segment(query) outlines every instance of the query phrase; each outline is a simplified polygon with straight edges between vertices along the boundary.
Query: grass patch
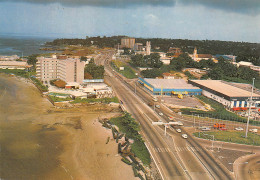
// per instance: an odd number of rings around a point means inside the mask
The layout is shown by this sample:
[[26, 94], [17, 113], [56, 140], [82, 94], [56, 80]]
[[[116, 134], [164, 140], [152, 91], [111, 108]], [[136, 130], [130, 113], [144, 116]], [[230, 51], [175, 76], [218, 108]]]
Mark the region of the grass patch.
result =
[[49, 95], [50, 98], [55, 102], [69, 101], [73, 99], [69, 97], [64, 98], [56, 97], [58, 96]]
[[[207, 139], [212, 139], [212, 136], [207, 136], [210, 135], [214, 135], [214, 139], [218, 141], [230, 142], [234, 143], [250, 145], [260, 146], [260, 136], [256, 134], [249, 132], [248, 133], [248, 137], [246, 138], [244, 138], [245, 134], [245, 132], [231, 131], [216, 131], [218, 132], [214, 132], [200, 133], [200, 138]], [[194, 136], [199, 137], [199, 132], [195, 132], [197, 133], [193, 133]], [[209, 135], [204, 135], [207, 134]]]
[[[114, 60], [111, 62], [111, 66], [118, 72], [124, 76], [129, 79], [133, 79], [138, 77], [137, 76], [136, 77], [135, 72], [130, 66], [123, 62]], [[124, 70], [121, 70], [118, 68], [123, 67], [124, 67]]]
[[41, 91], [46, 92], [48, 91], [48, 87], [47, 87], [41, 83], [42, 82], [37, 79], [32, 77], [30, 78], [34, 83]]
[[110, 98], [98, 98], [100, 99], [93, 98], [83, 99], [77, 98], [73, 101], [69, 103], [75, 104], [73, 103], [88, 103], [99, 102], [108, 104], [109, 103], [113, 102], [115, 103], [119, 103], [119, 101], [117, 97], [114, 97]]
[[119, 117], [113, 118], [110, 119], [110, 122], [118, 127], [119, 127], [119, 131], [124, 133], [127, 135], [125, 136], [134, 140], [134, 142], [131, 146], [132, 152], [146, 165], [150, 165], [151, 161], [149, 152], [145, 145], [143, 140], [141, 136], [138, 132], [140, 129], [140, 125], [136, 122], [134, 118], [133, 119], [129, 113], [125, 113], [124, 115]]
[[[207, 117], [217, 119], [228, 120], [232, 121], [236, 121], [246, 123], [247, 119], [248, 118], [241, 117], [234, 113], [226, 110], [222, 104], [215, 101], [211, 99], [209, 99], [204, 96], [196, 96], [198, 99], [205, 103], [210, 105], [210, 106], [215, 109], [212, 111], [205, 111], [193, 109], [187, 108], [182, 108], [181, 110], [183, 114], [190, 115], [195, 115], [195, 114], [203, 117]], [[260, 125], [258, 121], [254, 121], [252, 120], [251, 119], [250, 124], [258, 125], [258, 126]]]
[[30, 73], [24, 70], [16, 69], [0, 69], [0, 72], [3, 73], [9, 74], [13, 74], [17, 76], [19, 76], [25, 78], [29, 78]]

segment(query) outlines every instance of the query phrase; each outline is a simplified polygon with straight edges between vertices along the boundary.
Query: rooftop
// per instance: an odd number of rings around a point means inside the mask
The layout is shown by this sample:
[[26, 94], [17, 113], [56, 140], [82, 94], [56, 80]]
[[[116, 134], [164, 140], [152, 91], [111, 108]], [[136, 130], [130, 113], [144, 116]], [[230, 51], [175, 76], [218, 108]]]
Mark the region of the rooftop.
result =
[[152, 79], [146, 78], [144, 80], [146, 81], [150, 84], [155, 88], [159, 89], [163, 88], [164, 89], [201, 89], [193, 86], [194, 85], [189, 84], [185, 81], [182, 79]]
[[[194, 82], [198, 84], [208, 88], [215, 91], [223, 94], [230, 97], [247, 97], [251, 96], [251, 92], [225, 83], [220, 80], [191, 80], [189, 81]], [[253, 97], [260, 97], [260, 95], [253, 93]]]

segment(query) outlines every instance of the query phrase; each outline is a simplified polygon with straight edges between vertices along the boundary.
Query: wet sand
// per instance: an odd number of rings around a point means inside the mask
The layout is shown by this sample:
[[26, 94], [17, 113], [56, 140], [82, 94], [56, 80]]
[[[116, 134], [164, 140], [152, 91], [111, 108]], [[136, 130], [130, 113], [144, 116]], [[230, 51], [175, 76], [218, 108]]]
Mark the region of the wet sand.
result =
[[117, 154], [117, 145], [114, 140], [110, 140], [106, 145], [107, 137], [112, 137], [112, 133], [101, 126], [97, 119], [119, 115], [112, 107], [101, 105], [92, 105], [68, 109], [55, 109], [48, 100], [42, 97], [36, 88], [31, 84], [6, 75], [0, 74], [0, 143], [1, 147], [0, 158], [0, 178], [5, 179], [75, 179], [81, 180], [104, 179], [135, 179], [131, 167], [121, 162], [121, 158]]

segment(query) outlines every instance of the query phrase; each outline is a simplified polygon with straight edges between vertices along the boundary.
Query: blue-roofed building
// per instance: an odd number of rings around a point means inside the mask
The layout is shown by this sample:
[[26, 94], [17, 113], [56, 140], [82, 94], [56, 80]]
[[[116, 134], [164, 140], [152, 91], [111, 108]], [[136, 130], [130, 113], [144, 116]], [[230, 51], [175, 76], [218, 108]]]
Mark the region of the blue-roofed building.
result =
[[158, 79], [144, 78], [144, 79], [139, 77], [139, 78], [138, 82], [143, 85], [145, 89], [146, 89], [154, 95], [168, 95], [168, 96], [181, 94], [184, 95], [201, 95], [202, 91], [201, 89], [192, 85], [187, 83], [185, 80], [181, 79]]
[[222, 57], [226, 60], [233, 61], [235, 61], [236, 57], [237, 56], [229, 55], [222, 55], [218, 54], [214, 56], [216, 59], [220, 59], [218, 58]]

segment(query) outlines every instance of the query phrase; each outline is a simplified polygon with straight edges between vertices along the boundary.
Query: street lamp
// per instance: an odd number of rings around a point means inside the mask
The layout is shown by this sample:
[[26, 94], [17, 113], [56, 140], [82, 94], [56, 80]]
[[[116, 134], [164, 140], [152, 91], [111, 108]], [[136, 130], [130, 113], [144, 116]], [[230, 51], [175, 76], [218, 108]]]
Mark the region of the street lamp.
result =
[[213, 150], [214, 145], [213, 147], [214, 139], [214, 135], [204, 134], [205, 135], [212, 136], [213, 137], [212, 146], [212, 152]]
[[[235, 172], [233, 168], [233, 172], [235, 173], [235, 180], [237, 180], [238, 176], [238, 165], [244, 164], [248, 164], [248, 162], [243, 162], [245, 163], [236, 163], [237, 165], [236, 171]], [[235, 165], [235, 163], [229, 163], [227, 164], [231, 164]]]
[[245, 138], [247, 138], [248, 130], [249, 123], [251, 110], [251, 107], [253, 103], [252, 96], [253, 96], [254, 82], [255, 78], [253, 78], [253, 81], [251, 95], [249, 102], [248, 100], [249, 104], [248, 117], [247, 121], [246, 130]]

